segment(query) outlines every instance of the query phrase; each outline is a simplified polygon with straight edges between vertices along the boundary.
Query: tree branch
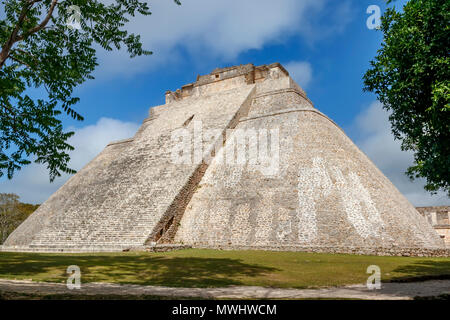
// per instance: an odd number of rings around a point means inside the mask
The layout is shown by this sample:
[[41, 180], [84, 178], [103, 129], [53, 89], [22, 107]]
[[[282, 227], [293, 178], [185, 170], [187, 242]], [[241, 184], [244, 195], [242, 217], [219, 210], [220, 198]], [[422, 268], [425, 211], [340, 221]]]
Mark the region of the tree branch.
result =
[[[51, 18], [54, 10], [58, 2], [57, 0], [53, 0], [51, 4], [48, 12], [46, 17], [44, 19], [40, 24], [36, 26], [19, 36], [17, 36], [15, 42], [22, 40], [26, 37], [25, 36], [35, 33], [39, 31], [45, 27]], [[38, 1], [33, 1], [33, 3], [39, 1], [41, 0], [36, 0]]]
[[19, 48], [17, 48], [10, 51], [12, 52], [9, 54], [15, 54], [17, 52], [24, 54], [32, 58], [35, 62], [39, 62], [39, 60], [32, 54]]
[[17, 23], [12, 32], [8, 40], [2, 47], [2, 49], [0, 53], [0, 69], [2, 68], [6, 60], [9, 56], [9, 52], [12, 46], [16, 41], [17, 35], [24, 20], [25, 20], [27, 13], [29, 9], [33, 4], [34, 3], [27, 3], [27, 4], [23, 6], [18, 19]]
[[15, 61], [28, 67], [32, 70], [34, 70], [34, 68], [25, 62], [11, 55], [8, 57]]

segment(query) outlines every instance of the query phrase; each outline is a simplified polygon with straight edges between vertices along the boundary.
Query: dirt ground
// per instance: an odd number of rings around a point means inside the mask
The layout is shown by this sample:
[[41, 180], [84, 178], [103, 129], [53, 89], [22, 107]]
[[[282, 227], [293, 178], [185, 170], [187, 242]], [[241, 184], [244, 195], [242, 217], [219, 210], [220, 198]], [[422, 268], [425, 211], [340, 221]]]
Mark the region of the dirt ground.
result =
[[132, 297], [147, 296], [169, 298], [190, 297], [208, 299], [312, 299], [359, 299], [382, 300], [409, 300], [418, 297], [432, 297], [450, 295], [450, 280], [433, 280], [417, 282], [397, 283], [381, 283], [381, 289], [370, 290], [364, 285], [353, 285], [316, 289], [285, 289], [243, 286], [234, 286], [219, 288], [182, 288], [155, 286], [125, 285], [106, 283], [82, 283], [80, 289], [68, 289], [65, 283], [49, 283], [20, 280], [6, 280], [0, 279], [0, 292], [43, 296], [50, 295], [70, 295], [101, 296], [114, 296], [119, 299], [123, 296]]

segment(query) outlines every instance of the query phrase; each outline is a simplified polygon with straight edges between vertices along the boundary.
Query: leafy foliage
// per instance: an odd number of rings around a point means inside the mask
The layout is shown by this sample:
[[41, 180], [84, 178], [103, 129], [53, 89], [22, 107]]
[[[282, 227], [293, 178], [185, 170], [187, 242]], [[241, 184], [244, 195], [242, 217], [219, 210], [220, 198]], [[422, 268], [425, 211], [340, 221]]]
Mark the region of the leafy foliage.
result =
[[[52, 181], [63, 172], [74, 173], [68, 166], [69, 156], [67, 152], [74, 149], [66, 141], [74, 132], [64, 132], [61, 119], [63, 113], [76, 120], [83, 120], [82, 116], [72, 108], [80, 99], [72, 96], [74, 88], [88, 79], [93, 79], [92, 73], [97, 65], [95, 46], [98, 45], [107, 50], [126, 48], [131, 57], [152, 54], [143, 48], [139, 35], [129, 34], [125, 28], [126, 23], [138, 14], [143, 15], [151, 15], [147, 3], [136, 0], [113, 0], [105, 4], [97, 0], [2, 0], [6, 18], [0, 21], [0, 45], [2, 46], [0, 56], [0, 176], [7, 174], [8, 178], [12, 178], [15, 171], [30, 163], [30, 157], [35, 157], [35, 162], [46, 164]], [[81, 13], [80, 29], [69, 28], [66, 23], [74, 13], [70, 6], [79, 6]], [[46, 98], [33, 99], [32, 94], [36, 92], [36, 88], [44, 90]]]
[[23, 203], [19, 202], [19, 196], [15, 194], [0, 193], [0, 244], [4, 242], [10, 233], [16, 228], [33, 212], [39, 207], [39, 205], [35, 205]]
[[433, 193], [443, 188], [450, 196], [450, 56], [450, 2], [446, 0], [411, 0], [403, 7], [403, 12], [399, 12], [394, 8], [389, 8], [383, 16], [381, 29], [384, 35], [382, 46], [364, 77], [366, 90], [375, 92], [386, 109], [391, 111], [390, 120], [394, 137], [402, 141], [402, 150], [413, 150], [415, 162], [406, 172], [411, 179], [425, 177], [427, 182], [425, 189]]

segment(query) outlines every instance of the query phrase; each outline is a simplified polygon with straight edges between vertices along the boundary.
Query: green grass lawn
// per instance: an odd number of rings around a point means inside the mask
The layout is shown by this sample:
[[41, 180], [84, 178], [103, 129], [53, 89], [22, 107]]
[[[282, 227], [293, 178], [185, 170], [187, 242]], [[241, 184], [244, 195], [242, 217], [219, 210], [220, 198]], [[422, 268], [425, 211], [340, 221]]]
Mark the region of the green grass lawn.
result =
[[0, 251], [0, 278], [9, 279], [31, 279], [35, 281], [56, 282], [65, 282], [68, 276], [65, 271], [69, 265], [79, 265], [82, 275], [81, 282], [108, 282], [181, 287], [217, 287], [233, 285], [251, 285], [271, 287], [285, 287], [300, 288], [324, 286], [335, 286], [347, 284], [365, 283], [369, 275], [365, 272], [369, 265], [378, 265], [381, 269], [381, 281], [402, 281], [432, 278], [450, 278], [450, 258], [386, 257], [290, 252], [248, 251], [229, 251], [190, 249], [163, 253], [147, 253], [137, 252], [115, 253], [74, 254], [10, 253]]

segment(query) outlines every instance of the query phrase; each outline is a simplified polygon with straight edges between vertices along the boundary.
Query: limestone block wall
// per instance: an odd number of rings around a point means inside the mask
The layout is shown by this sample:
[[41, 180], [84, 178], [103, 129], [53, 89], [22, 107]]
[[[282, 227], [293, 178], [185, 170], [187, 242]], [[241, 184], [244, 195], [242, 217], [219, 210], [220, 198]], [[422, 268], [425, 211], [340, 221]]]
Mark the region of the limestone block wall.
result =
[[450, 225], [439, 225], [434, 227], [435, 230], [440, 237], [444, 239], [445, 245], [450, 248]]
[[433, 206], [429, 207], [417, 207], [416, 209], [420, 214], [426, 218], [429, 223], [433, 226], [438, 225], [450, 225], [450, 206]]

